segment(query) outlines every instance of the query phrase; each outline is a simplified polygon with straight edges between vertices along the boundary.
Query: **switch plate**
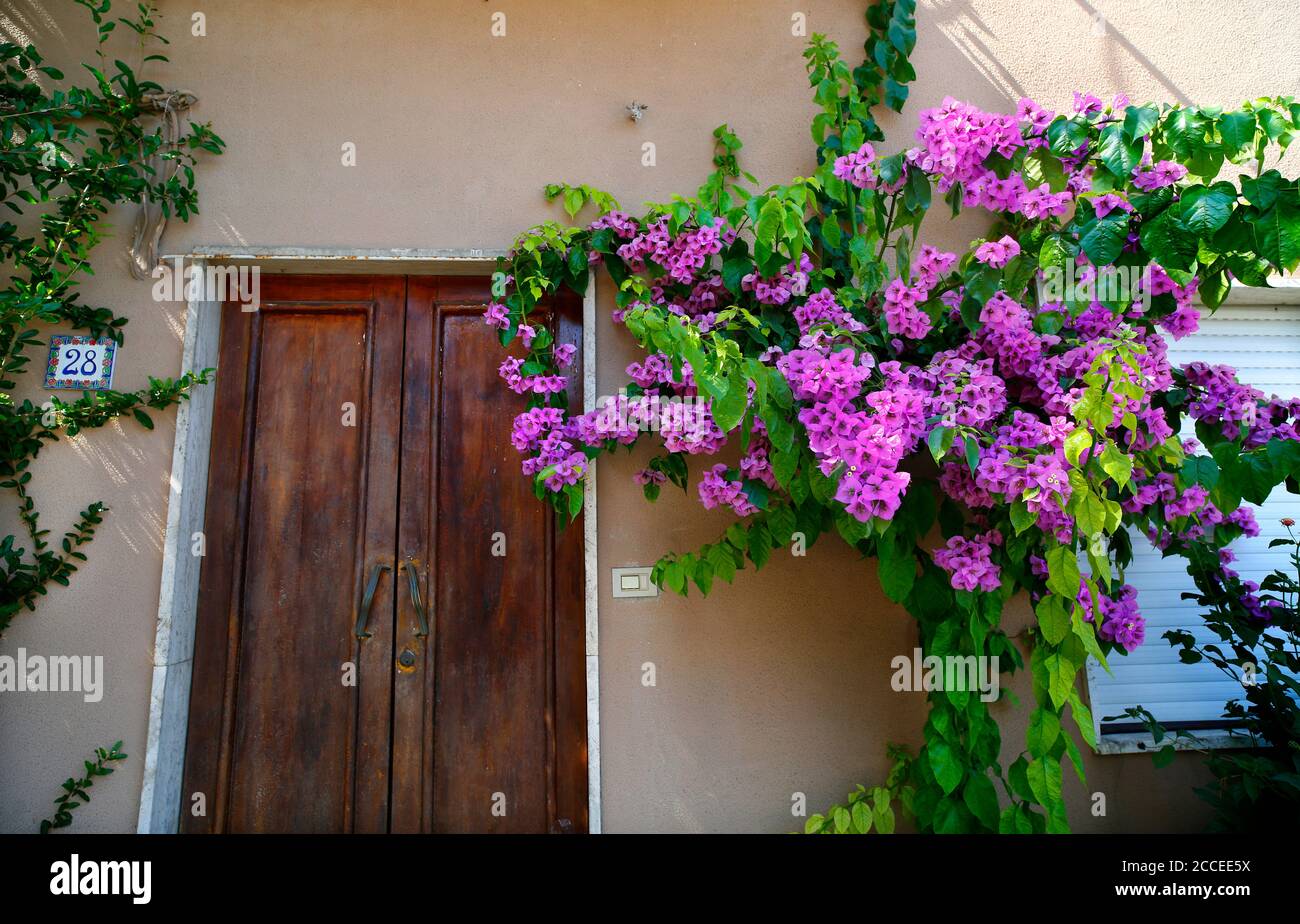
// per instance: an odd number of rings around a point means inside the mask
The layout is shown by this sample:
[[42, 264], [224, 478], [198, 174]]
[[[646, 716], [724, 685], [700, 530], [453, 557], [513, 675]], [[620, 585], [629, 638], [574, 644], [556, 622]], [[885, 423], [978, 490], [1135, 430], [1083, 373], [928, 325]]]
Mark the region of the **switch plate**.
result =
[[635, 598], [658, 597], [658, 588], [651, 580], [651, 567], [646, 567], [612, 568], [612, 594], [614, 598]]

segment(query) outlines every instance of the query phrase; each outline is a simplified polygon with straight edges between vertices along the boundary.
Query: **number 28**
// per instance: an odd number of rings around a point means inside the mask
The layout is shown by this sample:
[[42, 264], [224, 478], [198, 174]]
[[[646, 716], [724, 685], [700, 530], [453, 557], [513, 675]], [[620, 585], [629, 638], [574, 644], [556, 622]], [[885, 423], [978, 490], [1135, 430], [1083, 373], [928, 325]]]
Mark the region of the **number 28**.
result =
[[91, 376], [98, 373], [98, 351], [94, 348], [87, 348], [83, 355], [81, 350], [77, 348], [69, 348], [64, 353], [66, 364], [62, 369], [60, 374], [66, 376]]

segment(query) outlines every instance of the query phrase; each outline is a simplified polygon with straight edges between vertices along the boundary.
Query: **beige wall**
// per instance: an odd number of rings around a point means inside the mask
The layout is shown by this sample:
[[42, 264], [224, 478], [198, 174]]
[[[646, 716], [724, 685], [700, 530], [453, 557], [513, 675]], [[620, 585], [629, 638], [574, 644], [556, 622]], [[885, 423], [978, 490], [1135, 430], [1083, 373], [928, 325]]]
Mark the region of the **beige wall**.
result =
[[[554, 216], [539, 194], [547, 181], [590, 182], [632, 205], [694, 190], [708, 168], [712, 127], [726, 120], [745, 140], [745, 166], [766, 183], [811, 171], [810, 103], [798, 39], [790, 36], [791, 11], [807, 12], [810, 29], [830, 33], [855, 63], [864, 37], [859, 0], [773, 2], [620, 2], [364, 3], [342, 0], [223, 0], [205, 5], [207, 37], [189, 35], [191, 5], [166, 1], [162, 26], [172, 41], [164, 82], [199, 94], [196, 117], [214, 122], [230, 151], [200, 170], [202, 216], [168, 231], [167, 250], [212, 244], [435, 248], [504, 247], [524, 224]], [[915, 633], [907, 615], [883, 600], [869, 568], [833, 539], [800, 560], [780, 555], [759, 576], [749, 572], [708, 598], [614, 601], [608, 597], [608, 570], [713, 539], [728, 522], [676, 494], [648, 508], [630, 478], [644, 452], [600, 463], [601, 679], [605, 828], [610, 831], [789, 831], [791, 792], [805, 791], [814, 809], [883, 774], [886, 741], [917, 742], [925, 711], [920, 697], [889, 692], [889, 659], [911, 649]], [[60, 531], [89, 500], [104, 498], [114, 509], [71, 590], [55, 590], [36, 612], [18, 617], [0, 649], [106, 655], [109, 692], [97, 706], [52, 694], [0, 699], [0, 830], [30, 830], [88, 749], [121, 737], [133, 758], [78, 813], [79, 831], [133, 830], [140, 786], [172, 436], [170, 415], [151, 435], [130, 424], [48, 449], [33, 486], [49, 527]], [[1253, 2], [1241, 13], [1220, 2], [1097, 2], [1107, 19], [1104, 35], [1094, 35], [1094, 7], [1080, 0], [923, 0], [915, 63], [920, 76], [906, 115], [884, 119], [894, 149], [908, 144], [917, 111], [951, 94], [990, 107], [1010, 107], [1021, 94], [1064, 107], [1075, 88], [1161, 100], [1229, 105], [1260, 94], [1300, 92], [1293, 56], [1300, 29], [1287, 2]], [[1110, 814], [1093, 820], [1074, 775], [1066, 773], [1079, 830], [1196, 830], [1206, 814], [1189, 789], [1205, 777], [1191, 758], [1157, 774], [1145, 756], [1090, 758], [1089, 790], [1107, 793]], [[117, 384], [127, 389], [178, 370], [183, 314], [126, 276], [121, 236], [102, 245], [98, 274], [85, 293], [132, 318]], [[0, 29], [28, 37], [64, 66], [79, 60], [91, 36], [80, 9], [30, 0], [1, 0]], [[600, 391], [616, 389], [634, 350], [609, 322], [606, 286], [598, 335]], [[974, 215], [956, 225], [931, 222], [932, 242], [959, 247], [981, 227]], [[632, 124], [622, 110], [634, 98], [652, 106], [643, 123]], [[498, 9], [508, 15], [507, 37], [489, 36], [489, 15]], [[657, 688], [640, 686], [640, 665], [649, 660], [659, 668]], [[1023, 716], [1007, 717], [1004, 738], [1021, 741]], [[640, 166], [641, 143], [657, 145], [657, 167]], [[357, 166], [340, 166], [340, 145], [357, 144]]]

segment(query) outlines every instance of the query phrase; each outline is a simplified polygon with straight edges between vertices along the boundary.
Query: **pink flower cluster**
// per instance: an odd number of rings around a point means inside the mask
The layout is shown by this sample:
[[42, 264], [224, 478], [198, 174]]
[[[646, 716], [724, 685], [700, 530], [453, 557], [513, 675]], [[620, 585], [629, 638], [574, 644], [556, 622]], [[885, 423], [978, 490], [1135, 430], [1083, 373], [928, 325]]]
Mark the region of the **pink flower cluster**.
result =
[[1122, 647], [1127, 654], [1140, 646], [1145, 638], [1145, 620], [1139, 611], [1136, 588], [1127, 584], [1121, 585], [1113, 597], [1103, 593], [1097, 593], [1102, 619], [1097, 621], [1090, 591], [1085, 583], [1080, 590], [1078, 602], [1083, 612], [1084, 619], [1097, 625], [1097, 634], [1103, 639]]
[[904, 458], [915, 450], [926, 431], [925, 419], [927, 394], [921, 369], [904, 372], [900, 363], [891, 361], [878, 366], [883, 386], [863, 395], [864, 385], [873, 373], [874, 361], [868, 353], [857, 355], [847, 347], [832, 353], [828, 350], [797, 349], [776, 361], [797, 399], [810, 403], [798, 411], [821, 470], [828, 475], [841, 465], [845, 466], [835, 495], [850, 514], [864, 523], [874, 517], [892, 519], [910, 482], [910, 474], [896, 470]]
[[727, 465], [719, 463], [708, 470], [700, 481], [698, 490], [701, 503], [707, 510], [722, 506], [730, 506], [738, 516], [747, 516], [756, 512], [758, 508], [749, 500], [742, 482], [727, 479]]
[[607, 228], [611, 230], [619, 237], [625, 239], [633, 239], [641, 228], [636, 219], [624, 212], [617, 210], [613, 210], [600, 216], [589, 226], [589, 230], [596, 231]]
[[[1015, 172], [1003, 179], [984, 164], [992, 152], [1008, 159], [1027, 144], [1015, 117], [983, 111], [974, 106], [947, 97], [941, 106], [922, 111], [917, 136], [922, 145], [908, 152], [908, 160], [929, 174], [938, 177], [940, 191], [945, 193], [959, 183], [963, 188], [963, 204], [967, 207], [981, 206], [994, 211], [1015, 212], [1033, 219], [1064, 215], [1070, 208], [1074, 195], [1069, 189], [1054, 194], [1045, 182], [1032, 189], [1027, 187], [1021, 174]], [[1051, 121], [1050, 114], [1021, 105], [1027, 129], [1033, 130]]]
[[754, 273], [748, 274], [741, 279], [741, 290], [752, 293], [760, 304], [783, 305], [789, 302], [792, 296], [799, 296], [806, 293], [810, 275], [813, 270], [813, 265], [808, 253], [800, 255], [798, 263], [788, 264], [780, 275], [770, 278], [763, 278]]
[[993, 373], [993, 359], [983, 359], [972, 361], [971, 356], [978, 347], [972, 340], [961, 349], [937, 354], [927, 368], [927, 372], [933, 379], [937, 388], [927, 401], [927, 413], [931, 416], [938, 416], [940, 425], [947, 427], [959, 426], [981, 428], [989, 424], [1001, 415], [1007, 406], [1005, 381]]
[[1187, 174], [1187, 168], [1171, 161], [1163, 160], [1152, 166], [1148, 165], [1140, 165], [1134, 170], [1133, 177], [1134, 186], [1146, 192], [1173, 185]]
[[532, 476], [554, 466], [554, 471], [543, 482], [548, 490], [557, 491], [580, 480], [587, 467], [587, 457], [583, 452], [574, 450], [572, 423], [566, 421], [562, 409], [553, 407], [534, 407], [517, 416], [512, 427], [511, 442], [519, 452], [536, 452], [523, 460], [522, 467], [524, 474]]
[[971, 591], [979, 590], [990, 592], [998, 590], [1001, 585], [1000, 567], [992, 560], [992, 548], [1003, 545], [1003, 537], [999, 531], [993, 530], [968, 538], [959, 535], [950, 538], [944, 547], [931, 553], [934, 563], [949, 574], [953, 589]]
[[669, 280], [681, 284], [689, 284], [695, 281], [696, 274], [709, 264], [710, 259], [735, 239], [735, 231], [727, 226], [723, 219], [715, 218], [711, 224], [681, 230], [674, 238], [669, 232], [669, 219], [665, 216], [650, 224], [646, 229], [618, 248], [617, 254], [635, 272], [644, 272], [648, 260], [664, 269]]
[[889, 283], [885, 290], [884, 312], [887, 328], [891, 334], [915, 340], [923, 339], [931, 330], [931, 320], [921, 305], [928, 297], [930, 291], [921, 285], [909, 286], [902, 278], [896, 278]]
[[644, 433], [657, 433], [669, 452], [682, 452], [693, 455], [714, 455], [726, 444], [726, 436], [709, 414], [707, 404], [695, 397], [661, 396], [657, 389], [641, 395], [629, 396], [625, 392], [615, 396], [608, 396], [594, 409], [571, 420], [573, 436], [592, 448], [603, 446], [610, 440], [623, 445], [632, 445]]
[[796, 307], [793, 313], [801, 333], [808, 334], [812, 327], [821, 324], [828, 324], [854, 332], [862, 332], [866, 326], [857, 320], [837, 302], [834, 292], [828, 288], [823, 288], [808, 297], [804, 303]]
[[996, 241], [987, 241], [979, 245], [975, 251], [976, 259], [994, 268], [1002, 269], [1015, 257], [1022, 251], [1016, 239], [1006, 235], [1000, 239]]
[[876, 155], [871, 143], [864, 143], [857, 151], [838, 157], [833, 166], [833, 175], [860, 189], [870, 189], [876, 186], [877, 178], [871, 167]]
[[564, 376], [556, 375], [537, 374], [524, 376], [521, 372], [524, 361], [517, 357], [507, 357], [499, 366], [498, 373], [507, 386], [517, 394], [531, 393], [541, 395], [563, 392], [568, 388], [568, 381]]
[[1245, 427], [1246, 436], [1245, 448], [1258, 448], [1274, 438], [1300, 442], [1300, 399], [1285, 400], [1274, 396], [1267, 400], [1259, 390], [1239, 382], [1231, 368], [1223, 365], [1211, 365], [1197, 361], [1183, 368], [1189, 392], [1188, 413], [1193, 418], [1219, 428], [1226, 438], [1236, 438]]
[[884, 314], [888, 331], [898, 336], [914, 339], [923, 339], [932, 327], [930, 317], [921, 306], [929, 299], [931, 291], [939, 285], [957, 262], [956, 254], [941, 251], [929, 244], [921, 248], [912, 266], [913, 285], [901, 279], [892, 280], [886, 288], [884, 306]]
[[1189, 388], [1188, 412], [1194, 419], [1218, 426], [1225, 437], [1235, 438], [1243, 426], [1248, 429], [1254, 426], [1260, 405], [1264, 398], [1263, 392], [1238, 382], [1234, 370], [1224, 365], [1210, 365], [1199, 360], [1189, 364], [1183, 369]]

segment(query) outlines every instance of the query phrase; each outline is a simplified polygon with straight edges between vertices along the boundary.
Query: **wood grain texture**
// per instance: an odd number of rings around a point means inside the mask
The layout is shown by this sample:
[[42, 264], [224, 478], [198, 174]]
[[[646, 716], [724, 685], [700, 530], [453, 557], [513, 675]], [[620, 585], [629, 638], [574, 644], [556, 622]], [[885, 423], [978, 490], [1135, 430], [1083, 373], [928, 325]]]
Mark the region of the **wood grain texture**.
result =
[[[206, 527], [209, 545], [202, 576], [182, 816], [185, 831], [404, 832], [585, 832], [587, 817], [583, 550], [581, 520], [560, 531], [551, 512], [534, 498], [509, 439], [511, 419], [525, 407], [497, 378], [501, 348], [480, 315], [490, 297], [487, 278], [275, 277], [263, 280], [263, 310], [251, 316], [227, 305], [223, 324]], [[581, 342], [581, 301], [560, 300], [545, 320], [564, 342]], [[364, 642], [352, 635], [364, 583], [377, 563], [394, 568], [380, 578]], [[432, 631], [422, 636], [406, 568], [413, 567]], [[199, 818], [189, 811], [192, 792], [205, 793], [208, 812]], [[342, 664], [357, 664], [357, 686], [341, 684]], [[356, 427], [341, 421], [347, 401], [356, 405]], [[577, 368], [570, 399], [580, 401], [581, 368]], [[504, 536], [506, 555], [491, 554], [497, 535]]]
[[[182, 817], [182, 830], [334, 832], [387, 829], [392, 582], [382, 581], [372, 606], [371, 638], [359, 644], [351, 632], [363, 583], [375, 561], [391, 564], [396, 502], [401, 340], [404, 280], [398, 278], [274, 277], [263, 282], [263, 307], [253, 314], [225, 306], [206, 526], [208, 553], [202, 575]], [[193, 792], [205, 793], [208, 814], [196, 818], [190, 804]], [[357, 684], [343, 684], [344, 662], [356, 664]], [[355, 426], [347, 425], [345, 404], [355, 406]]]
[[[524, 400], [503, 388], [496, 371], [503, 355], [494, 331], [482, 323], [482, 309], [490, 299], [488, 278], [411, 279], [408, 302], [399, 558], [427, 563], [433, 644], [423, 648], [415, 635], [405, 583], [399, 590], [398, 653], [406, 647], [420, 655], [416, 671], [395, 671], [393, 831], [536, 832], [586, 829], [586, 744], [583, 571], [581, 521], [563, 531], [558, 555], [553, 516], [533, 496], [529, 482], [518, 474], [519, 456], [509, 442], [511, 420], [524, 409]], [[581, 305], [570, 299], [563, 337], [581, 339]], [[504, 537], [506, 555], [491, 555], [495, 535]], [[580, 388], [581, 369], [573, 369], [575, 388]]]

